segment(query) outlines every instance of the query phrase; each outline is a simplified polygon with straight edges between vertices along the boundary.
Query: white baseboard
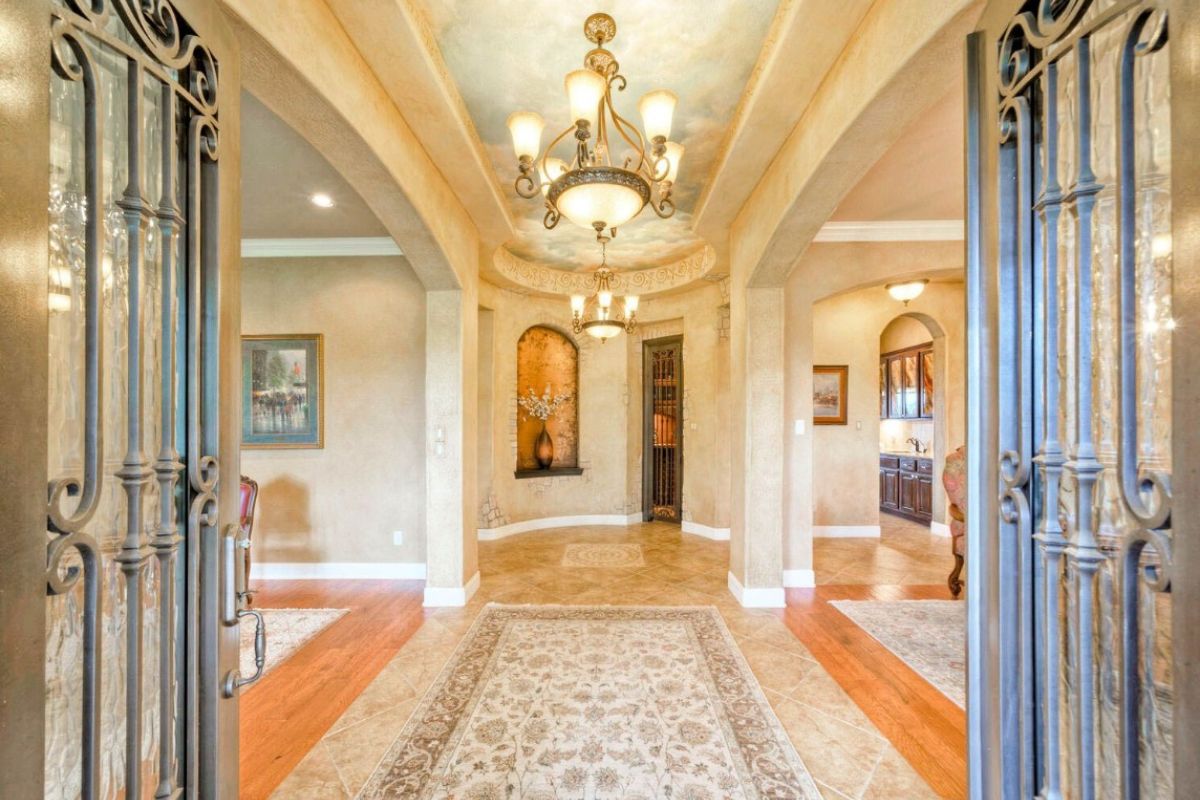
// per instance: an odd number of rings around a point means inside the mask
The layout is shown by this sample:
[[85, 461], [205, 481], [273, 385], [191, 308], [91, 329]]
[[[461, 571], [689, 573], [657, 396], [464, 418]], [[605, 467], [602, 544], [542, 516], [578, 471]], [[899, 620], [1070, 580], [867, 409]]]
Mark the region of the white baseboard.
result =
[[783, 587], [763, 588], [744, 588], [733, 573], [728, 572], [728, 585], [731, 592], [741, 605], [746, 608], [782, 608], [786, 606], [784, 591]]
[[325, 580], [358, 579], [421, 580], [426, 578], [426, 563], [379, 562], [255, 562], [251, 566], [251, 579], [268, 580], [320, 579]]
[[881, 527], [877, 525], [843, 525], [823, 526], [813, 526], [813, 538], [881, 538]]
[[711, 540], [726, 541], [730, 539], [730, 528], [716, 528], [690, 521], [683, 521], [681, 526], [682, 532], [700, 536]]
[[426, 586], [423, 605], [427, 607], [464, 607], [478, 589], [480, 584], [480, 575], [478, 570], [463, 587], [453, 587], [447, 588]]
[[594, 526], [620, 526], [634, 524], [643, 521], [643, 514], [638, 512], [633, 514], [623, 515], [619, 514], [607, 515], [582, 515], [551, 517], [521, 521], [494, 528], [481, 528], [477, 530], [478, 541], [491, 541], [522, 533], [561, 527]]
[[786, 588], [811, 588], [815, 586], [815, 578], [814, 571], [810, 569], [792, 569], [783, 571], [783, 586]]
[[941, 537], [948, 538], [952, 537], [951, 529], [947, 524], [935, 521], [931, 521], [930, 526], [930, 532], [934, 535]]

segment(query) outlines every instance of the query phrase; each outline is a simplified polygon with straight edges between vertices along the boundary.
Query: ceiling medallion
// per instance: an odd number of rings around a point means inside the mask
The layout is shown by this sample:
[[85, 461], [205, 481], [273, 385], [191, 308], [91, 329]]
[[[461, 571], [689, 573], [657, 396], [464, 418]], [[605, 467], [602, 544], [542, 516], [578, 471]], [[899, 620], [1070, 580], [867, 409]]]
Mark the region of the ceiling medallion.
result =
[[[624, 298], [625, 314], [614, 313], [612, 307], [614, 298], [611, 286], [614, 274], [606, 262], [606, 244], [610, 238], [598, 232], [602, 253], [602, 261], [596, 272], [592, 296], [571, 295], [572, 326], [575, 333], [587, 332], [590, 336], [600, 339], [602, 343], [622, 332], [631, 333], [636, 329], [636, 312], [640, 298], [635, 295], [628, 295]], [[586, 319], [591, 305], [594, 318]]]
[[[616, 35], [616, 22], [607, 14], [597, 12], [584, 21], [584, 35], [597, 46], [585, 55], [583, 68], [566, 74], [565, 86], [573, 124], [558, 135], [538, 158], [545, 121], [535, 112], [516, 112], [507, 119], [520, 172], [513, 186], [520, 196], [528, 199], [543, 195], [546, 208], [543, 225], [552, 230], [564, 216], [579, 226], [595, 230], [599, 239], [607, 228], [611, 237], [618, 227], [635, 218], [649, 204], [660, 218], [670, 218], [676, 210], [671, 195], [685, 147], [668, 141], [677, 95], [667, 90], [654, 90], [642, 97], [638, 104], [646, 136], [614, 109], [612, 90], [624, 91], [627, 79], [620, 74], [617, 59], [603, 46]], [[572, 131], [575, 139], [574, 153], [569, 161], [550, 155]], [[615, 133], [618, 148], [623, 140], [632, 151], [620, 165], [614, 164], [610, 135]]]

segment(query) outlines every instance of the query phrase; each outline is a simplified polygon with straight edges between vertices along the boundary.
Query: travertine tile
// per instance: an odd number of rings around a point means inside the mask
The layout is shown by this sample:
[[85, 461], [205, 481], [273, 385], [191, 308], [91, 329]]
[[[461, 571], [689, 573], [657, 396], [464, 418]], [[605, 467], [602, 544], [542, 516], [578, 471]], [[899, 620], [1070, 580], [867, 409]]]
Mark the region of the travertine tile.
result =
[[271, 795], [280, 800], [343, 800], [350, 797], [345, 788], [334, 762], [325, 746], [325, 742], [321, 741], [314, 747]]

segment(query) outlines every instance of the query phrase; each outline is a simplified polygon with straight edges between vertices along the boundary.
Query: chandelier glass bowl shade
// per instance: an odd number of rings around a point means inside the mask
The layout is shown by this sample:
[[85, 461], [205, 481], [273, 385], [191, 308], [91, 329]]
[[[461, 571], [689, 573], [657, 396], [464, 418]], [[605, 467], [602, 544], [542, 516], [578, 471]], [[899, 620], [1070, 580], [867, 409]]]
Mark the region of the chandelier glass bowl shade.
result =
[[[635, 218], [649, 204], [662, 219], [674, 215], [675, 207], [671, 195], [684, 147], [668, 141], [677, 98], [672, 92], [662, 89], [649, 92], [638, 103], [646, 135], [615, 110], [612, 90], [623, 91], [627, 83], [614, 56], [603, 46], [616, 35], [616, 23], [608, 14], [596, 13], [586, 19], [583, 33], [596, 46], [585, 55], [583, 68], [567, 73], [564, 82], [572, 124], [556, 136], [543, 153], [540, 148], [544, 121], [540, 115], [526, 111], [514, 113], [507, 119], [519, 170], [514, 187], [519, 196], [529, 199], [542, 195], [546, 210], [543, 223], [552, 230], [563, 217], [600, 235], [607, 228], [613, 236], [617, 228]], [[550, 154], [572, 133], [574, 152], [568, 160]], [[615, 163], [614, 147], [627, 154]]]
[[918, 297], [924, 290], [929, 281], [925, 279], [916, 280], [886, 284], [885, 288], [896, 301], [901, 301], [906, 305], [912, 300]]

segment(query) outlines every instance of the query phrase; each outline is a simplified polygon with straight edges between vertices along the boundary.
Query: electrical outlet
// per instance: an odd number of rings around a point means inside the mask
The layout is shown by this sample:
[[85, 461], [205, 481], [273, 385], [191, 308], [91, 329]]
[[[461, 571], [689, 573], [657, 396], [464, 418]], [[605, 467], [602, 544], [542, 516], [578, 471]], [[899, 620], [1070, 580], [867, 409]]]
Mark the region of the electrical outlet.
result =
[[393, 544], [396, 546], [402, 546], [404, 534], [402, 530], [397, 530], [393, 532]]

